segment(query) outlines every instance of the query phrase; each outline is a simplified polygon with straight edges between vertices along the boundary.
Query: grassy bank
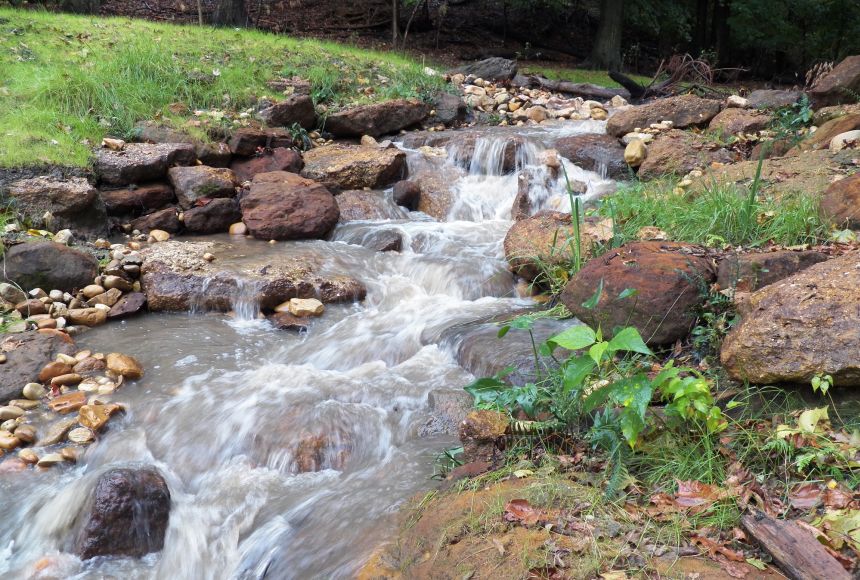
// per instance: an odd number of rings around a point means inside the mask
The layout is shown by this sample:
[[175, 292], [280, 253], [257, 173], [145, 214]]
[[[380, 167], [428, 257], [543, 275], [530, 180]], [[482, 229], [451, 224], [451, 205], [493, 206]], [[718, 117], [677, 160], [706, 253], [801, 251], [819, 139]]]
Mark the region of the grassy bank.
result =
[[[527, 74], [541, 75], [549, 79], [567, 81], [577, 83], [589, 83], [614, 88], [620, 88], [620, 85], [610, 78], [606, 71], [572, 68], [568, 68], [526, 63], [521, 68], [521, 73]], [[638, 75], [627, 75], [643, 85], [647, 85], [651, 82], [651, 78]]]
[[171, 25], [119, 18], [99, 18], [0, 8], [0, 158], [0, 167], [16, 167], [39, 164], [88, 165], [92, 148], [104, 135], [127, 136], [136, 121], [161, 116], [187, 117], [197, 109], [239, 112], [253, 105], [259, 97], [279, 95], [265, 84], [276, 78], [298, 76], [310, 80], [315, 101], [330, 107], [401, 97], [423, 97], [442, 87], [441, 79], [424, 74], [424, 66], [397, 55], [363, 50], [338, 44], [291, 38], [257, 31]]

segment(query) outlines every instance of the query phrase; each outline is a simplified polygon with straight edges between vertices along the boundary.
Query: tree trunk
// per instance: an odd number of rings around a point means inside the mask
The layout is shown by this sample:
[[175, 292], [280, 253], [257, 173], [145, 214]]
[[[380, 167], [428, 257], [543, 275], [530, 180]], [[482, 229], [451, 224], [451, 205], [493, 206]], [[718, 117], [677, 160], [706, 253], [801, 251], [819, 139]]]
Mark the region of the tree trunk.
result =
[[396, 48], [399, 35], [399, 24], [400, 10], [399, 8], [400, 0], [392, 0], [392, 47]]
[[213, 23], [218, 25], [227, 26], [245, 26], [247, 18], [244, 0], [217, 0], [213, 16]]
[[601, 16], [596, 38], [589, 60], [591, 67], [613, 70], [618, 70], [621, 66], [621, 40], [623, 24], [623, 6], [624, 0], [601, 0]]
[[203, 15], [202, 0], [197, 0], [198, 22], [198, 23], [201, 27], [204, 23], [203, 19]]

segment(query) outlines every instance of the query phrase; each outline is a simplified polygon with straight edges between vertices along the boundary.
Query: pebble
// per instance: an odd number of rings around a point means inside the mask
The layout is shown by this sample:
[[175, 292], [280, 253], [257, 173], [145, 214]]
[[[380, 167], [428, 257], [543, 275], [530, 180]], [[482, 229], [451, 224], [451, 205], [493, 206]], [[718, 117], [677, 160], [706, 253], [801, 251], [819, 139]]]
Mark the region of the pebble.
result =
[[64, 293], [62, 291], [58, 290], [54, 289], [56, 290], [51, 290], [48, 295], [51, 300], [55, 302], [62, 302], [64, 297]]
[[242, 222], [238, 222], [231, 225], [229, 229], [229, 235], [239, 235], [243, 236], [247, 234], [248, 230], [246, 225]]
[[72, 366], [78, 362], [78, 360], [76, 357], [62, 353], [58, 353], [55, 358], [56, 361], [62, 363]]
[[8, 451], [12, 450], [19, 446], [21, 442], [18, 438], [8, 431], [2, 430], [4, 431], [0, 431], [0, 449]]
[[24, 399], [14, 399], [9, 402], [9, 405], [15, 406], [20, 408], [24, 410], [30, 410], [35, 408], [39, 406], [40, 402], [39, 401]]
[[14, 419], [10, 419], [5, 421], [0, 424], [0, 430], [14, 432], [18, 425], [18, 421]]
[[14, 285], [9, 283], [0, 283], [0, 295], [3, 299], [16, 304], [24, 301], [27, 297], [25, 293], [21, 289]]
[[68, 229], [63, 229], [58, 232], [53, 236], [52, 241], [64, 245], [68, 245], [72, 241], [74, 237], [72, 231]]
[[113, 404], [97, 405], [95, 404], [82, 406], [79, 412], [79, 423], [85, 427], [94, 431], [100, 431], [107, 423], [112, 415], [121, 409], [119, 405]]
[[60, 386], [65, 386], [76, 385], [81, 382], [83, 378], [80, 374], [74, 373], [70, 373], [58, 376], [51, 379], [51, 387]]
[[90, 299], [105, 292], [105, 288], [99, 285], [91, 284], [92, 285], [85, 286], [82, 291], [83, 296], [87, 299]]
[[28, 424], [21, 424], [16, 428], [15, 432], [15, 436], [23, 442], [26, 443], [32, 443], [36, 440], [37, 432], [36, 428], [32, 425]]
[[8, 359], [6, 354], [0, 354], [0, 364], [4, 364], [6, 363]]
[[40, 467], [49, 467], [65, 462], [65, 458], [59, 453], [49, 453], [40, 458], [36, 464]]
[[49, 427], [46, 435], [38, 441], [37, 446], [47, 446], [55, 444], [64, 438], [68, 432], [78, 421], [77, 417], [66, 418], [54, 423]]
[[104, 277], [104, 287], [109, 290], [116, 289], [123, 292], [131, 291], [132, 283], [119, 276], [113, 275], [109, 275]]
[[72, 364], [66, 363], [67, 362], [53, 361], [42, 368], [38, 375], [38, 380], [42, 383], [46, 383], [59, 376], [68, 374], [72, 372]]
[[0, 407], [0, 421], [5, 421], [11, 419], [16, 419], [20, 417], [24, 414], [24, 410], [16, 406], [9, 405]]
[[106, 360], [108, 370], [119, 376], [131, 379], [140, 379], [144, 374], [143, 368], [137, 360], [130, 356], [119, 353], [109, 353]]
[[60, 414], [68, 414], [81, 408], [86, 402], [86, 396], [84, 392], [76, 391], [58, 397], [49, 402], [49, 407], [51, 410]]
[[155, 242], [164, 242], [170, 240], [170, 235], [167, 231], [155, 229], [150, 231], [149, 235], [149, 239]]
[[289, 312], [295, 316], [301, 317], [316, 316], [323, 314], [325, 307], [321, 301], [313, 298], [307, 299], [293, 298], [288, 303]]
[[71, 442], [79, 444], [84, 444], [92, 442], [94, 439], [94, 435], [92, 431], [88, 428], [84, 427], [80, 427], [71, 430], [68, 434], [68, 438]]
[[639, 167], [644, 161], [647, 155], [647, 149], [644, 143], [639, 140], [633, 140], [626, 146], [624, 153], [624, 159], [627, 164], [632, 167]]
[[97, 249], [107, 249], [112, 245], [108, 241], [101, 238], [100, 238], [93, 242], [93, 246]]
[[23, 397], [29, 400], [36, 401], [40, 400], [46, 393], [46, 389], [42, 385], [38, 383], [27, 383], [24, 387], [22, 393]]
[[67, 447], [62, 449], [60, 453], [63, 458], [67, 461], [72, 462], [77, 462], [79, 455], [79, 450]]
[[39, 288], [33, 288], [29, 293], [30, 297], [31, 297], [35, 299], [40, 299], [45, 298], [48, 296], [47, 294], [43, 289]]
[[38, 455], [31, 449], [22, 449], [18, 454], [18, 456], [21, 460], [30, 465], [35, 464], [39, 461]]
[[215, 255], [209, 252], [207, 252], [203, 254], [203, 259], [209, 262], [211, 262], [215, 260]]

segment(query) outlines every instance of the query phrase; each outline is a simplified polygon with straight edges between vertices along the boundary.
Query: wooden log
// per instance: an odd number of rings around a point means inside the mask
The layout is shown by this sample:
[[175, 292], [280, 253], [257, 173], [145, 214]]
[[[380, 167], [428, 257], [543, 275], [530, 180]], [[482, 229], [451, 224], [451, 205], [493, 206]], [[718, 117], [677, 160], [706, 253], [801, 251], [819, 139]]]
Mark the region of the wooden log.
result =
[[783, 571], [791, 578], [798, 580], [850, 580], [851, 576], [836, 559], [831, 556], [812, 534], [790, 521], [775, 519], [761, 512], [744, 515], [741, 521], [743, 527], [751, 537], [761, 544]]
[[518, 75], [514, 80], [514, 84], [531, 87], [539, 87], [546, 90], [563, 93], [590, 99], [605, 101], [610, 100], [615, 96], [621, 96], [627, 100], [630, 98], [630, 94], [625, 88], [609, 88], [587, 83], [575, 83], [567, 81], [559, 81], [548, 79], [542, 76], [536, 75]]

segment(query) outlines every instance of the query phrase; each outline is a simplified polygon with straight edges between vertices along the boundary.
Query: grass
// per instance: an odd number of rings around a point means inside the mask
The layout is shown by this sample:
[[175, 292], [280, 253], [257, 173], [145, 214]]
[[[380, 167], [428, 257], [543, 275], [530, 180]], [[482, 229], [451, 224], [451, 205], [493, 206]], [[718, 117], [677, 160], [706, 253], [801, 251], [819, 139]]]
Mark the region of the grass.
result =
[[[560, 80], [578, 83], [589, 83], [601, 86], [613, 88], [620, 88], [620, 85], [609, 77], [607, 71], [570, 68], [541, 66], [525, 64], [521, 68], [523, 74], [534, 74], [541, 75], [552, 80]], [[650, 84], [651, 78], [638, 75], [627, 75], [642, 85]]]
[[830, 226], [819, 216], [819, 201], [815, 196], [803, 193], [786, 194], [776, 198], [772, 196], [755, 196], [732, 185], [716, 183], [694, 193], [677, 189], [673, 180], [664, 180], [656, 182], [634, 183], [623, 187], [611, 198], [601, 203], [600, 212], [615, 219], [616, 226], [625, 241], [635, 240], [640, 229], [647, 226], [654, 226], [666, 232], [672, 240], [716, 246], [731, 245], [760, 246], [770, 242], [787, 245], [815, 243], [827, 238]]
[[183, 124], [195, 109], [239, 112], [252, 106], [261, 97], [280, 96], [265, 84], [275, 78], [298, 76], [310, 81], [314, 100], [330, 108], [402, 97], [425, 98], [444, 87], [441, 78], [427, 75], [422, 65], [401, 56], [313, 40], [300, 40], [259, 31], [164, 24], [131, 19], [91, 17], [9, 9], [0, 10], [0, 168], [48, 164], [83, 167], [90, 162], [92, 148], [106, 135], [129, 137], [135, 122], [161, 116]]

